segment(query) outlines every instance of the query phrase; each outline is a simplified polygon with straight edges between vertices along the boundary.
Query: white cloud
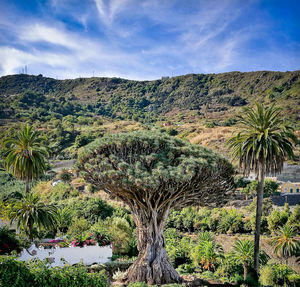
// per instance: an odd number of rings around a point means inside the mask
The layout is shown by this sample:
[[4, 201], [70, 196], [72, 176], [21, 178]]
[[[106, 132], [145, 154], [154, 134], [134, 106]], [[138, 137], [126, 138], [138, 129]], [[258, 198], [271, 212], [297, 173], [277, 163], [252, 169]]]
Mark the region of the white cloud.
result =
[[[22, 66], [27, 65], [30, 67], [30, 72], [38, 74], [47, 71], [47, 75], [55, 77], [66, 77], [91, 76], [94, 70], [96, 76], [118, 76], [128, 78], [143, 79], [148, 78], [152, 73], [147, 62], [142, 59], [139, 54], [123, 51], [112, 45], [104, 43], [99, 40], [92, 40], [84, 36], [69, 32], [59, 25], [56, 28], [54, 22], [50, 28], [44, 23], [36, 23], [25, 26], [18, 32], [17, 37], [24, 47], [29, 48], [27, 52], [22, 51], [23, 48], [17, 48], [5, 46], [0, 46], [0, 58], [5, 60], [0, 62], [1, 75], [17, 73]], [[52, 44], [46, 49], [30, 48], [34, 45]]]
[[24, 66], [28, 63], [36, 60], [34, 56], [28, 53], [15, 49], [16, 48], [2, 46], [1, 48], [0, 46], [0, 52], [1, 64], [0, 62], [1, 68], [1, 74], [3, 75], [7, 75], [16, 73], [19, 68]]
[[62, 32], [62, 29], [59, 29], [54, 27], [50, 27], [43, 24], [35, 23], [37, 24], [26, 26], [22, 29], [19, 35], [20, 40], [30, 42], [46, 42], [51, 44], [64, 46], [64, 47], [72, 49], [78, 49], [79, 47], [78, 43], [74, 42], [74, 38], [73, 40], [69, 35], [69, 34]]
[[119, 13], [127, 6], [130, 1], [131, 0], [95, 0], [95, 2], [99, 15], [100, 19], [102, 20], [104, 24], [109, 25], [113, 23], [115, 16]]

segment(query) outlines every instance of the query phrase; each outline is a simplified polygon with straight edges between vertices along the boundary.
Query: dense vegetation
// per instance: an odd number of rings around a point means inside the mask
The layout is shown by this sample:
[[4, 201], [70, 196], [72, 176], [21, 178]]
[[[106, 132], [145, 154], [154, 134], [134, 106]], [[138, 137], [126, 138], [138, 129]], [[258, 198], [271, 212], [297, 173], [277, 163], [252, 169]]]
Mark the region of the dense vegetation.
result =
[[43, 121], [70, 115], [101, 115], [113, 118], [146, 121], [155, 121], [160, 117], [164, 118], [167, 113], [174, 111], [196, 111], [196, 115], [202, 116], [214, 113], [229, 111], [234, 107], [247, 105], [256, 99], [266, 102], [280, 102], [293, 118], [299, 120], [296, 107], [299, 103], [300, 81], [300, 71], [290, 72], [262, 72], [243, 73], [237, 72], [218, 74], [192, 74], [163, 80], [149, 81], [135, 81], [116, 78], [81, 78], [73, 80], [57, 80], [40, 76], [21, 75], [5, 76], [0, 78], [1, 119], [20, 119], [26, 117]]
[[13, 258], [9, 257], [0, 257], [0, 282], [1, 286], [22, 287], [50, 287], [54, 286], [67, 287], [89, 287], [87, 286], [103, 287], [107, 286], [107, 278], [103, 272], [97, 273], [89, 273], [85, 266], [79, 265], [75, 267], [69, 266], [49, 268], [47, 262], [38, 261], [36, 262], [32, 261], [28, 263], [17, 261]]
[[[154, 125], [162, 127], [163, 123], [167, 125], [164, 129], [167, 133], [187, 139], [194, 143], [207, 146], [228, 157], [229, 153], [225, 146], [226, 141], [237, 123], [235, 116], [243, 106], [250, 106], [256, 101], [267, 103], [278, 103], [283, 109], [282, 114], [288, 114], [293, 125], [299, 127], [299, 114], [300, 74], [298, 70], [294, 72], [258, 72], [244, 73], [236, 72], [220, 74], [197, 75], [193, 74], [162, 80], [150, 81], [135, 81], [116, 78], [82, 78], [71, 80], [57, 80], [43, 77], [20, 74], [0, 78], [0, 133], [11, 136], [20, 122], [28, 122], [44, 132], [47, 136], [47, 142], [51, 158], [63, 159], [76, 157], [77, 149], [96, 138], [105, 134], [125, 130], [147, 128]], [[298, 155], [300, 150], [295, 150]]]
[[[255, 225], [255, 194], [251, 194], [253, 201], [249, 207], [238, 209], [232, 207], [210, 208], [187, 207], [180, 210], [173, 209], [168, 217], [164, 232], [167, 253], [173, 265], [182, 277], [192, 274], [205, 280], [211, 280], [223, 282], [243, 282], [244, 272], [243, 268], [244, 262], [240, 261], [235, 255], [237, 251], [235, 245], [238, 239], [243, 241], [250, 240], [251, 247]], [[56, 204], [59, 214], [55, 228], [49, 231], [34, 225], [35, 239], [66, 235], [66, 241], [58, 243], [64, 246], [74, 242], [78, 246], [88, 245], [87, 240], [96, 240], [99, 233], [104, 240], [114, 241], [114, 258], [127, 258], [134, 259], [137, 254], [137, 247], [136, 228], [131, 214], [120, 202], [111, 200], [91, 187], [88, 193], [76, 190], [76, 181], [72, 177], [54, 186], [49, 181], [41, 181], [35, 184], [31, 192], [40, 197], [45, 204]], [[280, 230], [285, 226], [292, 226], [299, 235], [300, 227], [300, 210], [298, 205], [292, 212], [288, 206], [281, 210], [273, 208], [270, 199], [266, 197], [263, 205], [262, 228], [263, 240], [262, 267], [266, 272], [261, 280], [263, 284], [270, 285], [265, 282], [274, 282], [272, 286], [282, 286], [280, 282], [286, 281], [287, 286], [294, 286], [300, 279], [294, 269], [298, 270], [292, 256], [288, 256], [288, 265], [286, 265], [286, 257], [279, 252], [277, 256], [270, 238], [280, 238]], [[0, 239], [7, 243], [9, 238], [8, 254], [12, 249], [18, 250], [22, 246], [29, 244], [23, 231], [16, 239], [14, 234], [4, 229]], [[10, 190], [5, 193], [3, 205], [7, 207], [14, 204], [13, 197], [18, 195], [14, 190], [19, 185], [11, 185]], [[253, 287], [253, 263], [251, 258], [247, 267], [247, 281]], [[114, 273], [122, 266], [123, 260], [115, 262]], [[2, 208], [2, 217], [5, 213]], [[254, 255], [250, 252], [250, 258]], [[3, 172], [2, 177], [6, 177]]]

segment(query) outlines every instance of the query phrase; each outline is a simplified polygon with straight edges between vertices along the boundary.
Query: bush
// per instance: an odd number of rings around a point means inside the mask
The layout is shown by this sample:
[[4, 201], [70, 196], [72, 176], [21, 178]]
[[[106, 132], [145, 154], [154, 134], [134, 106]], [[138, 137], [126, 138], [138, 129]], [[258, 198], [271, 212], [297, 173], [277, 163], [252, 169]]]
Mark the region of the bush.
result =
[[130, 226], [128, 222], [125, 218], [115, 217], [113, 218], [108, 220], [108, 233], [113, 240], [114, 248], [114, 254], [129, 254], [133, 251], [131, 250], [136, 248], [135, 233], [135, 232]]
[[275, 181], [271, 181], [273, 180], [266, 179], [264, 182], [264, 197], [268, 197], [274, 195], [275, 191], [276, 193], [279, 186], [279, 184]]
[[289, 216], [289, 214], [285, 211], [281, 211], [277, 209], [274, 209], [268, 217], [267, 219], [268, 225], [269, 230], [273, 233], [274, 233], [277, 231], [287, 223]]
[[220, 218], [217, 230], [222, 233], [227, 233], [231, 234], [233, 233], [242, 232], [243, 230], [243, 216], [240, 214], [234, 209], [232, 210], [222, 210], [219, 217]]
[[251, 182], [248, 180], [244, 177], [240, 175], [236, 175], [238, 176], [235, 176], [234, 181], [235, 187], [238, 188], [244, 188]]
[[63, 170], [59, 173], [58, 178], [65, 182], [67, 182], [71, 181], [71, 180], [73, 176], [73, 174], [68, 171], [68, 170], [64, 168], [65, 169], [61, 169]]
[[77, 201], [75, 205], [75, 207], [78, 213], [78, 216], [83, 217], [88, 220], [92, 224], [96, 222], [100, 219], [104, 219], [112, 215], [114, 209], [104, 201], [99, 198], [91, 198], [83, 202]]
[[[11, 287], [27, 287], [31, 286], [34, 281], [34, 276], [30, 273], [28, 265], [24, 262], [22, 262], [18, 261], [11, 257], [0, 257], [0, 286]], [[34, 285], [37, 286], [39, 285]]]
[[263, 286], [274, 286], [275, 282], [274, 281], [274, 272], [272, 266], [266, 265], [268, 266], [264, 266], [261, 271], [260, 282]]
[[166, 246], [166, 251], [168, 255], [170, 260], [176, 269], [177, 266], [187, 263], [191, 263], [190, 256], [190, 251], [192, 248], [192, 242], [190, 237], [183, 237], [179, 235], [178, 234], [175, 229], [171, 228], [165, 231], [164, 236], [165, 234]]
[[117, 217], [112, 217], [105, 220], [100, 220], [96, 223], [90, 228], [90, 232], [97, 233], [107, 236], [113, 243], [113, 247], [114, 247], [113, 251], [114, 255], [121, 255], [136, 256], [138, 252], [137, 253], [137, 249], [136, 234], [133, 228], [125, 218]]
[[79, 148], [86, 145], [92, 141], [94, 139], [90, 136], [84, 135], [77, 135], [75, 140], [74, 144], [76, 148]]
[[70, 192], [72, 188], [71, 187], [68, 183], [63, 182], [59, 182], [57, 185], [52, 188], [51, 195], [51, 201], [54, 202], [61, 200], [66, 199], [70, 196]]
[[264, 286], [296, 286], [298, 285], [294, 285], [296, 281], [296, 284], [300, 282], [300, 275], [296, 274], [294, 270], [284, 264], [271, 264], [273, 265], [268, 265], [264, 266], [261, 270], [260, 283]]
[[194, 207], [186, 207], [179, 211], [172, 210], [169, 215], [166, 223], [166, 227], [171, 228], [175, 227], [177, 229], [181, 231], [185, 231], [192, 232], [194, 231], [194, 225], [199, 219], [199, 217]]
[[167, 128], [167, 132], [170, 136], [174, 136], [178, 135], [178, 131], [177, 130], [173, 128], [169, 128], [168, 130]]
[[83, 218], [77, 218], [73, 219], [72, 223], [69, 227], [67, 234], [67, 238], [70, 240], [76, 240], [80, 241], [87, 232], [88, 231], [90, 226], [87, 220]]
[[[267, 216], [271, 213], [272, 209], [272, 202], [270, 198], [264, 198], [263, 201], [262, 210], [262, 214], [263, 216]], [[255, 213], [256, 213], [256, 197], [255, 197], [250, 205], [247, 207], [248, 211]]]
[[298, 233], [300, 233], [300, 209], [298, 204], [297, 204], [293, 212], [290, 216], [287, 222], [288, 225], [295, 227]]
[[19, 240], [17, 238], [15, 233], [11, 231], [6, 227], [2, 227], [1, 229], [0, 227], [0, 255], [6, 254], [10, 254], [12, 251], [16, 251], [18, 254], [21, 250], [21, 248]]
[[50, 287], [54, 286], [67, 287], [79, 287], [86, 286], [103, 287], [107, 286], [107, 278], [103, 271], [98, 273], [88, 273], [87, 269], [84, 265], [71, 266], [67, 265], [63, 267], [48, 268], [48, 266], [45, 262], [38, 260], [37, 261], [23, 262], [18, 261], [12, 257], [0, 257], [0, 286], [7, 287], [5, 286], [16, 287]]
[[189, 264], [185, 263], [186, 264], [179, 265], [177, 269], [176, 269], [180, 274], [184, 274], [188, 273], [189, 274], [193, 273], [195, 270], [195, 266], [194, 268], [193, 264]]
[[9, 199], [18, 199], [22, 198], [22, 195], [25, 189], [25, 183], [22, 181], [16, 179], [10, 174], [6, 172], [2, 171], [0, 171], [0, 197], [3, 201], [7, 201]]

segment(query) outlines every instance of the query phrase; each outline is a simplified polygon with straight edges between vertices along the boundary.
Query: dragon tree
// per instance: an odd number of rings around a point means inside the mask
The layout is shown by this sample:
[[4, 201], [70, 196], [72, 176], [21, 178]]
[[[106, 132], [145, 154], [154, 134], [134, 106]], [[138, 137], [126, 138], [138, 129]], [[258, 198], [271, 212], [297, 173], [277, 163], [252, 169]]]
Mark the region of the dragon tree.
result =
[[139, 255], [133, 265], [128, 269], [128, 282], [134, 282], [143, 281], [149, 284], [162, 284], [176, 282], [180, 282], [181, 278], [173, 267], [166, 253], [163, 232], [165, 223], [171, 208], [181, 208], [187, 205], [214, 206], [223, 205], [230, 197], [233, 185], [233, 167], [228, 161], [210, 150], [164, 134], [149, 131], [110, 135], [96, 140], [80, 151], [77, 165], [80, 172], [87, 182], [91, 183], [109, 194], [116, 196], [127, 204], [131, 210], [137, 230], [138, 246]]

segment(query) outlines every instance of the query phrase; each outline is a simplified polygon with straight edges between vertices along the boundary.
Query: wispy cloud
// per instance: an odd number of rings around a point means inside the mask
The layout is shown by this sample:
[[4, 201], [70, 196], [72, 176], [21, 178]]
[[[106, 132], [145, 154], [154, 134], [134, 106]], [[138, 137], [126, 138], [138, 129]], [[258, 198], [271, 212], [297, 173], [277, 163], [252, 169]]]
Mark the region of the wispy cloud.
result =
[[95, 0], [95, 2], [99, 15], [99, 16], [103, 22], [107, 25], [113, 24], [112, 23], [116, 15], [122, 11], [124, 7], [126, 7], [130, 1], [131, 0], [113, 0], [109, 1], [103, 0]]

